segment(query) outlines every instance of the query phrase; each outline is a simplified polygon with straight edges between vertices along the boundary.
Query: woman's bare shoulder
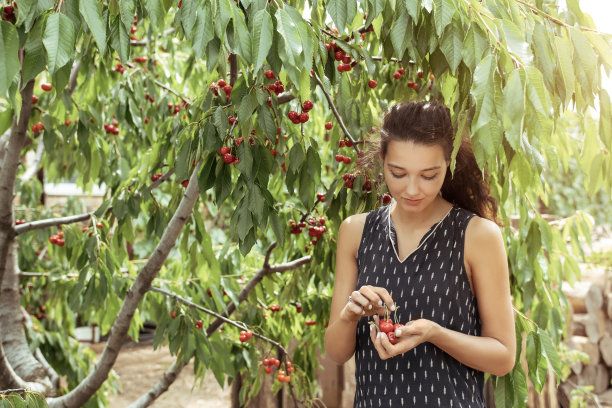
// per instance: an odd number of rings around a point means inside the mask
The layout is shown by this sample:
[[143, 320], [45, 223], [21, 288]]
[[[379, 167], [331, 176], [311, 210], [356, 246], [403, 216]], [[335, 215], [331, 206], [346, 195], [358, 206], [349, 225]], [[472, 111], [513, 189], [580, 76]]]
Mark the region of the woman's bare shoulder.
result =
[[343, 220], [340, 226], [338, 236], [338, 243], [340, 247], [349, 250], [355, 257], [358, 250], [365, 224], [368, 213], [361, 213], [352, 215]]

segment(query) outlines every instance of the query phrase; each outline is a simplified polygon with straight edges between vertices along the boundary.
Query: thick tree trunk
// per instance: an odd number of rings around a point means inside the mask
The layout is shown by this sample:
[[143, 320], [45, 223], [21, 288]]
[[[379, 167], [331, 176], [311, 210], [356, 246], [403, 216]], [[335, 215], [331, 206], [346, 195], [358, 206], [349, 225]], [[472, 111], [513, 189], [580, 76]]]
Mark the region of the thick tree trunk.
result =
[[33, 355], [28, 345], [24, 330], [24, 318], [21, 311], [19, 289], [19, 271], [17, 263], [17, 240], [10, 245], [6, 264], [6, 268], [0, 296], [0, 329], [2, 333], [2, 346], [9, 362], [16, 374], [26, 381], [39, 382], [45, 389], [45, 395], [54, 395], [55, 391], [45, 369]]

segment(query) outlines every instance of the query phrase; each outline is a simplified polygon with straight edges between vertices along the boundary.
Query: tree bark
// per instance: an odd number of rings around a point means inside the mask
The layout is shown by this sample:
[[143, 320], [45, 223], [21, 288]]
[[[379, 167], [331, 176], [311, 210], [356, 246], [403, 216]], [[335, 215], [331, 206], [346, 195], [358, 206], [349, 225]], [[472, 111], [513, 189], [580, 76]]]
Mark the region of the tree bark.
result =
[[78, 386], [69, 393], [61, 397], [48, 399], [50, 408], [62, 407], [67, 408], [79, 407], [86, 403], [107, 378], [110, 371], [115, 362], [121, 348], [127, 339], [127, 334], [135, 311], [141, 299], [149, 289], [153, 280], [158, 274], [170, 251], [174, 246], [182, 229], [193, 209], [199, 193], [197, 175], [201, 165], [201, 160], [196, 166], [190, 178], [188, 186], [178, 207], [158, 245], [145, 265], [139, 272], [134, 282], [126, 294], [123, 304], [111, 329], [108, 341], [99, 360], [94, 369]]
[[128, 408], [144, 408], [149, 406], [162, 394], [167, 391], [170, 386], [176, 379], [182, 370], [187, 364], [189, 362], [185, 361], [180, 362], [176, 359], [171, 367], [166, 371], [161, 379], [145, 394], [144, 394], [128, 406]]
[[27, 381], [40, 383], [44, 390], [44, 395], [55, 395], [55, 390], [51, 381], [48, 377], [45, 369], [31, 352], [24, 331], [24, 319], [20, 303], [19, 284], [19, 271], [17, 263], [17, 240], [11, 244], [6, 265], [6, 269], [0, 297], [0, 329], [2, 333], [2, 346], [6, 354], [9, 363], [17, 375]]

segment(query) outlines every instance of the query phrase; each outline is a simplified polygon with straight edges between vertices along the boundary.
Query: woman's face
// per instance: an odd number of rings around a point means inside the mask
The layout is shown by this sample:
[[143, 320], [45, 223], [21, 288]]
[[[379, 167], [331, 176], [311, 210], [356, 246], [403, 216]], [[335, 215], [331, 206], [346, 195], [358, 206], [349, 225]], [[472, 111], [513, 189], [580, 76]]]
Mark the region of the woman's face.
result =
[[435, 200], [443, 184], [448, 164], [445, 158], [443, 148], [439, 145], [427, 145], [415, 143], [411, 141], [401, 141], [393, 140], [388, 144], [386, 156], [383, 160], [385, 180], [391, 194], [402, 210], [413, 212], [421, 211]]

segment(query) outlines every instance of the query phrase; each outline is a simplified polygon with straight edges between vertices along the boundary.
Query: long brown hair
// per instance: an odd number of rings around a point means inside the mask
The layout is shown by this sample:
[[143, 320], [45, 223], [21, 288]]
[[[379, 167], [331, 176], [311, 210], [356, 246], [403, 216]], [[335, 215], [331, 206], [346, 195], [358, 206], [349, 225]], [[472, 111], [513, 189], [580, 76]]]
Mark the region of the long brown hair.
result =
[[[408, 101], [393, 105], [383, 118], [381, 127], [373, 132], [374, 136], [378, 136], [378, 140], [369, 141], [370, 146], [359, 162], [361, 166], [369, 170], [380, 169], [380, 156], [385, 158], [390, 140], [407, 141], [427, 145], [440, 145], [443, 149], [446, 160], [450, 161], [453, 148], [454, 133], [449, 110], [446, 106], [434, 101]], [[463, 137], [456, 158], [456, 166], [453, 174], [447, 167], [444, 183], [441, 188], [441, 194], [444, 199], [456, 205], [497, 223], [498, 204], [496, 199], [490, 195], [490, 189], [486, 181], [488, 175], [480, 170], [472, 150], [469, 138]]]

